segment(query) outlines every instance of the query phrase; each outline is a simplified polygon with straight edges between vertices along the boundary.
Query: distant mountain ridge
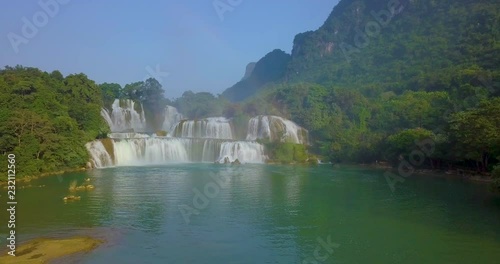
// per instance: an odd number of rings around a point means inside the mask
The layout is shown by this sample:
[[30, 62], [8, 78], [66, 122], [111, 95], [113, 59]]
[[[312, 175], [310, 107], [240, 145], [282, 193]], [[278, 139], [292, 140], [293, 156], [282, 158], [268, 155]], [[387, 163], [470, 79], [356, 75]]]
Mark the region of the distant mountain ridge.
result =
[[253, 72], [253, 71], [255, 68], [256, 62], [252, 62], [248, 64], [246, 68], [245, 73], [242, 79], [243, 80], [244, 80], [250, 77]]
[[496, 71], [500, 62], [500, 33], [499, 4], [493, 0], [478, 1], [462, 0], [455, 1], [411, 0], [341, 0], [335, 7], [325, 22], [318, 30], [301, 33], [294, 38], [292, 52], [290, 56], [274, 64], [269, 59], [264, 70], [277, 72], [262, 78], [263, 70], [253, 73], [246, 83], [238, 83], [224, 92], [223, 96], [233, 101], [241, 101], [253, 95], [268, 83], [289, 83], [308, 82], [326, 85], [343, 85], [363, 87], [374, 85], [382, 86], [384, 90], [401, 91], [411, 89], [434, 90], [447, 90], [446, 85], [440, 83], [439, 79], [444, 79], [455, 72], [474, 67], [489, 71]]
[[[239, 101], [243, 100], [259, 91], [265, 84], [280, 80], [285, 76], [288, 64], [291, 58], [290, 55], [281, 50], [276, 49], [265, 56], [256, 63], [251, 72], [245, 79], [245, 77], [239, 82], [227, 89], [222, 94], [222, 96], [232, 101]], [[247, 74], [249, 69], [250, 65], [247, 68]]]

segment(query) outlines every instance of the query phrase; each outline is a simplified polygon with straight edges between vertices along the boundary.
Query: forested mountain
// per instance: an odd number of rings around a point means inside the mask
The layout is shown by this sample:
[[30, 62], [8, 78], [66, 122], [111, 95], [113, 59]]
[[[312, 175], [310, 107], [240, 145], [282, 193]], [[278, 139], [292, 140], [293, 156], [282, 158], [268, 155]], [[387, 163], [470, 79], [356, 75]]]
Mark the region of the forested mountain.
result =
[[[500, 159], [500, 100], [499, 96], [500, 76], [500, 5], [493, 0], [477, 1], [445, 1], [425, 0], [395, 1], [341, 0], [320, 29], [299, 34], [295, 38], [291, 56], [280, 50], [272, 51], [247, 70], [248, 75], [218, 97], [206, 92], [195, 93], [188, 91], [173, 101], [165, 99], [163, 90], [159, 82], [152, 78], [122, 86], [111, 83], [97, 84], [82, 74], [75, 74], [64, 77], [59, 71], [48, 73], [34, 68], [8, 67], [0, 71], [0, 150], [2, 154], [23, 153], [18, 157], [20, 175], [34, 175], [44, 172], [84, 166], [89, 157], [84, 146], [87, 141], [106, 136], [109, 130], [100, 113], [102, 107], [109, 109], [115, 99], [129, 99], [142, 104], [147, 119], [153, 122], [147, 127], [150, 132], [161, 128], [166, 104], [174, 106], [187, 118], [198, 119], [213, 116], [224, 116], [231, 119], [236, 135], [242, 135], [250, 117], [258, 115], [279, 115], [292, 120], [309, 130], [310, 141], [309, 152], [320, 155], [323, 160], [337, 162], [366, 162], [389, 161], [395, 165], [418, 159], [418, 165], [436, 168], [461, 168], [490, 171]], [[414, 153], [424, 153], [417, 158]], [[2, 168], [7, 168], [3, 158]]]
[[400, 92], [408, 90], [424, 90], [428, 91], [447, 90], [456, 90], [460, 85], [452, 80], [463, 78], [463, 71], [473, 71], [477, 74], [493, 73], [497, 77], [500, 63], [500, 19], [498, 2], [493, 0], [477, 1], [462, 0], [456, 1], [409, 0], [393, 1], [364, 1], [342, 0], [337, 6], [321, 28], [317, 30], [297, 35], [294, 40], [291, 62], [288, 67], [287, 76], [289, 82], [312, 82], [327, 85], [343, 85], [355, 87], [359, 89], [379, 90]]
[[261, 86], [260, 90], [246, 90], [258, 93], [242, 93], [238, 100], [246, 98], [244, 109], [253, 108], [258, 113], [272, 108], [310, 130], [315, 151], [335, 161], [354, 162], [374, 162], [378, 160], [399, 161], [408, 159], [413, 150], [420, 150], [414, 143], [419, 140], [431, 139], [434, 147], [432, 152], [426, 155], [425, 164], [436, 167], [453, 166], [475, 168], [481, 171], [489, 170], [500, 154], [500, 102], [499, 96], [500, 76], [500, 5], [494, 0], [478, 1], [461, 0], [457, 1], [411, 0], [400, 1], [364, 0], [341, 0], [323, 25], [317, 30], [298, 34], [293, 41], [293, 50], [284, 77]]
[[[498, 68], [500, 64], [500, 19], [498, 3], [494, 0], [478, 1], [463, 0], [459, 1], [408, 0], [394, 1], [378, 0], [368, 1], [341, 0], [324, 23], [318, 30], [299, 34], [295, 37], [290, 61], [287, 65], [286, 74], [279, 80], [284, 83], [310, 82], [325, 85], [339, 85], [351, 87], [358, 90], [375, 92], [388, 91], [401, 92], [409, 90], [420, 90], [431, 91], [446, 90], [455, 93], [464, 93], [459, 91], [460, 85], [469, 82], [470, 75], [494, 76], [496, 81], [500, 75]], [[238, 100], [252, 96], [259, 89], [251, 89], [252, 85], [246, 90], [240, 89]], [[280, 63], [268, 68], [278, 71], [283, 67]], [[232, 87], [222, 94], [227, 95], [237, 89]], [[235, 100], [236, 96], [226, 96]]]

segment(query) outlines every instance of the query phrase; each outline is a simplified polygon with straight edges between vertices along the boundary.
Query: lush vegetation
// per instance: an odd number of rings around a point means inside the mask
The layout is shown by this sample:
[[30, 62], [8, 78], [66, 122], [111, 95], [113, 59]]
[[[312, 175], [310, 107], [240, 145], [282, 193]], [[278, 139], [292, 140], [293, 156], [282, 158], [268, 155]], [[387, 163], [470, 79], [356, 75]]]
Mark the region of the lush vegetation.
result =
[[308, 161], [309, 155], [307, 151], [306, 146], [301, 144], [286, 143], [276, 142], [263, 142], [264, 146], [268, 151], [269, 162], [273, 162], [285, 164], [298, 163], [304, 163]]
[[[292, 53], [285, 75], [260, 85], [257, 93], [246, 94], [242, 108], [254, 110], [253, 114], [275, 111], [309, 129], [313, 143], [312, 150], [335, 162], [363, 162], [387, 161], [397, 164], [404, 160], [414, 159], [415, 151], [422, 151], [419, 142], [432, 142], [432, 151], [419, 152], [426, 154], [418, 165], [445, 169], [458, 167], [483, 172], [492, 170], [500, 155], [500, 101], [499, 97], [500, 59], [500, 15], [498, 3], [492, 0], [478, 2], [468, 1], [433, 1], [429, 0], [407, 1], [395, 1], [395, 6], [388, 6], [388, 0], [361, 1], [341, 0], [323, 26], [317, 30], [298, 34], [295, 38]], [[393, 17], [382, 16], [391, 12]], [[258, 105], [258, 109], [251, 109], [253, 105]], [[283, 65], [276, 65], [277, 69], [281, 69]]]
[[173, 107], [174, 106], [189, 119], [197, 119], [207, 117], [222, 116], [224, 108], [228, 102], [220, 97], [216, 97], [210, 93], [204, 92], [195, 93], [191, 91], [185, 91], [183, 95], [172, 102]]
[[[232, 119], [237, 137], [244, 138], [249, 117], [261, 114], [279, 115], [290, 119], [309, 130], [312, 145], [307, 148], [290, 144], [265, 143], [273, 160], [285, 163], [306, 161], [308, 153], [318, 154], [324, 159], [336, 162], [370, 163], [380, 161], [388, 161], [394, 164], [413, 160], [421, 166], [436, 168], [461, 168], [497, 174], [499, 169], [493, 170], [500, 158], [500, 93], [498, 88], [500, 75], [500, 11], [496, 1], [440, 1], [426, 0], [402, 1], [396, 6], [389, 7], [386, 0], [363, 1], [341, 0], [323, 26], [317, 30], [298, 34], [295, 38], [291, 56], [277, 49], [260, 60], [244, 79], [218, 96], [205, 92], [196, 93], [189, 91], [173, 101], [166, 99], [161, 85], [154, 79], [131, 83], [124, 86], [112, 83], [96, 84], [82, 74], [63, 76], [58, 72], [46, 73], [32, 68], [8, 67], [0, 71], [0, 147], [3, 154], [18, 153], [19, 175], [32, 175], [43, 172], [83, 166], [88, 158], [83, 143], [106, 135], [109, 130], [99, 114], [101, 106], [109, 109], [116, 98], [133, 100], [142, 103], [151, 131], [161, 130], [165, 105], [175, 106], [186, 118], [195, 119], [211, 116], [225, 116]], [[380, 30], [366, 33], [367, 25], [379, 24]], [[377, 16], [386, 12], [395, 14], [389, 19]]]
[[[101, 92], [97, 85], [83, 74], [70, 75], [65, 77], [59, 72], [46, 73], [34, 68], [18, 67], [7, 67], [0, 71], [0, 152], [4, 155], [12, 153], [16, 155], [16, 171], [19, 176], [34, 175], [45, 172], [58, 171], [69, 168], [84, 167], [88, 159], [88, 154], [84, 144], [88, 141], [105, 136], [109, 129], [100, 115], [102, 100]], [[2, 172], [7, 170], [6, 159], [2, 159], [1, 164]]]

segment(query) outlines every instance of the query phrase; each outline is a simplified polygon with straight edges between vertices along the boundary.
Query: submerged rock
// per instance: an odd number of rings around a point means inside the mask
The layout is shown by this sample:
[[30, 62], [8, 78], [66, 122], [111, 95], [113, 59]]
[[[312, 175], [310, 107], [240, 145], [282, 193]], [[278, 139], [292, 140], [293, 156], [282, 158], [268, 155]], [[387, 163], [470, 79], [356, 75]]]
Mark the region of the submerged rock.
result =
[[65, 201], [67, 201], [80, 200], [81, 198], [81, 196], [77, 196], [69, 195], [70, 196], [66, 196], [62, 199]]
[[161, 137], [166, 137], [168, 134], [168, 132], [164, 130], [160, 130], [156, 132], [156, 136]]
[[81, 191], [86, 189], [86, 186], [79, 186], [74, 189], [77, 191]]
[[15, 251], [16, 256], [14, 257], [5, 253], [0, 256], [0, 263], [6, 264], [23, 263], [29, 264], [48, 263], [56, 259], [77, 253], [83, 253], [88, 252], [98, 247], [104, 241], [88, 237], [71, 237], [73, 238], [59, 239], [53, 239], [41, 238], [32, 240], [17, 247], [16, 252]]

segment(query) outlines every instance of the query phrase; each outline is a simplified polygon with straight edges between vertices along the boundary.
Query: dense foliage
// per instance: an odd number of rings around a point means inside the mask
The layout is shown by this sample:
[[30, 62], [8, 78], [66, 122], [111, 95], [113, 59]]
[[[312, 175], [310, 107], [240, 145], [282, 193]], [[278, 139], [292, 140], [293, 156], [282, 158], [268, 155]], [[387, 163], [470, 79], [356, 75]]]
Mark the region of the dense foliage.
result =
[[[45, 172], [49, 172], [84, 166], [88, 160], [88, 154], [84, 146], [85, 142], [105, 136], [109, 129], [100, 115], [100, 110], [103, 103], [101, 92], [97, 85], [83, 74], [70, 75], [65, 77], [59, 72], [46, 73], [34, 68], [18, 67], [7, 67], [0, 71], [0, 152], [4, 155], [11, 153], [16, 154], [17, 172], [18, 176], [34, 175]], [[6, 159], [2, 159], [2, 171], [6, 170]]]
[[[435, 168], [461, 167], [482, 172], [492, 171], [500, 155], [500, 93], [498, 88], [500, 76], [500, 13], [497, 1], [405, 0], [397, 1], [375, 0], [341, 0], [322, 27], [317, 30], [298, 34], [295, 38], [291, 56], [280, 50], [275, 50], [260, 60], [245, 78], [219, 96], [204, 92], [185, 92], [181, 97], [171, 101], [166, 99], [160, 83], [152, 78], [123, 86], [112, 83], [96, 84], [81, 73], [64, 77], [60, 72], [45, 73], [33, 68], [7, 67], [0, 72], [0, 149], [3, 154], [15, 153], [18, 157], [20, 175], [33, 175], [43, 172], [83, 166], [89, 157], [83, 143], [106, 135], [108, 129], [100, 114], [101, 107], [110, 108], [115, 98], [139, 101], [144, 108], [150, 131], [155, 131], [161, 127], [165, 106], [169, 104], [176, 107], [186, 118], [197, 119], [212, 116], [225, 116], [232, 119], [237, 137], [244, 138], [249, 117], [262, 114], [278, 115], [291, 119], [309, 130], [312, 143], [309, 149], [299, 145], [266, 143], [271, 158], [279, 162], [304, 162], [309, 152], [317, 153], [325, 159], [336, 162], [368, 162], [387, 161], [397, 164], [405, 160], [415, 160], [415, 153], [420, 150], [419, 164]], [[499, 166], [493, 173], [498, 176]]]
[[269, 158], [269, 162], [275, 162], [284, 164], [299, 163], [304, 163], [309, 159], [308, 155], [307, 150], [305, 145], [289, 143], [273, 142], [263, 142], [264, 146], [268, 150], [267, 154]]
[[207, 117], [222, 116], [223, 111], [227, 101], [220, 97], [216, 97], [210, 93], [204, 92], [195, 93], [191, 91], [185, 91], [183, 95], [172, 102], [173, 106], [174, 106], [186, 117], [190, 119], [197, 119]]
[[260, 109], [272, 109], [310, 130], [314, 151], [335, 162], [374, 162], [383, 160], [396, 163], [412, 158], [410, 154], [419, 149], [418, 142], [427, 139], [432, 141], [432, 152], [426, 153], [423, 166], [448, 168], [459, 167], [474, 169], [482, 172], [491, 170], [500, 153], [499, 131], [500, 103], [499, 99], [500, 59], [500, 15], [498, 2], [492, 0], [482, 1], [450, 1], [415, 0], [387, 1], [383, 0], [365, 1], [341, 0], [323, 26], [317, 30], [298, 34], [295, 38], [290, 61], [285, 76], [262, 85], [258, 93], [245, 94], [246, 98], [245, 105], [258, 105]]

